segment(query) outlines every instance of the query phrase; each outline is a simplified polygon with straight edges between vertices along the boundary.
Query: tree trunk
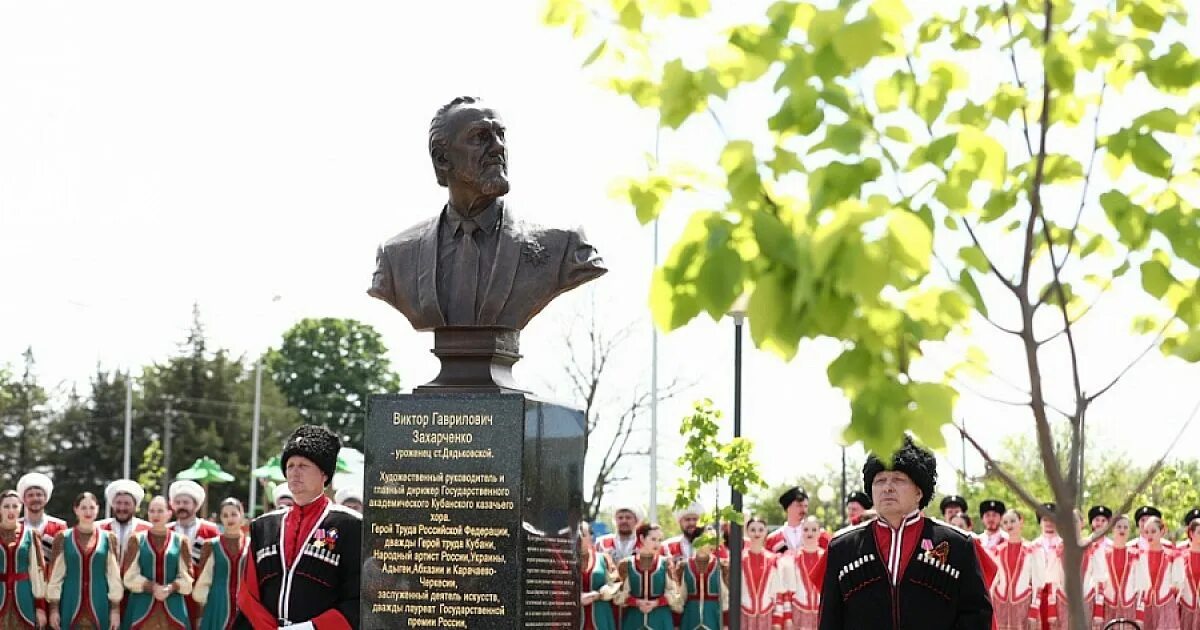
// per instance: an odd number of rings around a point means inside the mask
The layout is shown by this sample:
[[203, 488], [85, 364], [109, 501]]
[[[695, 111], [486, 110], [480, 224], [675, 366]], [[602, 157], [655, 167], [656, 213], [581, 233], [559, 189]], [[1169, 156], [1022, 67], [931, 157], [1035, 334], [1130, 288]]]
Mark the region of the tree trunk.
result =
[[1059, 510], [1056, 521], [1064, 547], [1063, 565], [1064, 575], [1064, 588], [1068, 600], [1070, 630], [1089, 630], [1091, 626], [1091, 615], [1090, 608], [1084, 598], [1082, 567], [1084, 552], [1080, 547], [1078, 526], [1074, 520], [1074, 506], [1062, 505]]

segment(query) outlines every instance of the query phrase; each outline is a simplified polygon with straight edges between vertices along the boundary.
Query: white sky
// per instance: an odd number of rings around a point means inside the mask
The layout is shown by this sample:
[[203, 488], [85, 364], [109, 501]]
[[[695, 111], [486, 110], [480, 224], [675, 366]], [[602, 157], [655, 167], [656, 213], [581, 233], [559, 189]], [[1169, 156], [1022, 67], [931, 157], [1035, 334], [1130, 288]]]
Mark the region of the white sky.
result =
[[[18, 366], [22, 349], [32, 344], [44, 383], [85, 383], [98, 363], [108, 368], [136, 367], [168, 356], [185, 335], [193, 302], [199, 302], [212, 344], [251, 355], [276, 342], [281, 331], [302, 316], [358, 317], [381, 330], [407, 387], [433, 378], [432, 337], [412, 332], [400, 314], [366, 296], [376, 243], [440, 209], [445, 192], [434, 183], [426, 152], [427, 121], [441, 104], [460, 94], [482, 95], [503, 113], [509, 128], [513, 203], [523, 216], [551, 224], [582, 224], [612, 270], [603, 280], [559, 300], [526, 329], [518, 377], [528, 385], [554, 381], [564, 360], [558, 338], [567, 320], [593, 300], [605, 321], [640, 327], [621, 368], [622, 387], [648, 381], [649, 341], [646, 299], [653, 238], [608, 192], [613, 178], [640, 173], [655, 142], [655, 116], [593, 85], [578, 64], [591, 48], [539, 24], [539, 0], [432, 2], [80, 3], [0, 2], [0, 361]], [[827, 385], [824, 370], [836, 346], [807, 342], [791, 365], [751, 349], [745, 359], [744, 428], [771, 483], [838, 461], [836, 438], [850, 411], [841, 395]], [[1154, 352], [1092, 412], [1096, 448], [1122, 450], [1141, 462], [1150, 461], [1197, 401], [1198, 369]], [[692, 392], [660, 408], [664, 467], [678, 454], [677, 420], [700, 395], [728, 409], [732, 399], [732, 325], [703, 319], [660, 340], [661, 374], [698, 382]], [[1139, 300], [1137, 287], [1117, 287], [1080, 330], [1092, 390], [1145, 343], [1126, 333], [1128, 308]], [[996, 406], [964, 392], [957, 412], [988, 446], [1031, 426], [1027, 411]], [[976, 329], [995, 369], [1017, 384], [1023, 380], [1023, 358], [981, 323]], [[713, 128], [662, 136], [663, 156], [715, 153], [720, 137]], [[718, 110], [732, 137], [763, 122], [735, 101]], [[675, 212], [663, 221], [663, 253], [679, 232], [685, 212]], [[1193, 426], [1176, 453], [1196, 457], [1200, 429]], [[1057, 401], [1068, 394], [1060, 365], [1049, 372]], [[750, 15], [762, 9], [747, 2], [717, 4]], [[968, 472], [981, 473], [981, 462], [969, 456]], [[644, 482], [621, 492], [643, 495]], [[980, 389], [1006, 394], [994, 381]], [[660, 498], [674, 481], [665, 474]], [[957, 443], [947, 456], [961, 462]]]

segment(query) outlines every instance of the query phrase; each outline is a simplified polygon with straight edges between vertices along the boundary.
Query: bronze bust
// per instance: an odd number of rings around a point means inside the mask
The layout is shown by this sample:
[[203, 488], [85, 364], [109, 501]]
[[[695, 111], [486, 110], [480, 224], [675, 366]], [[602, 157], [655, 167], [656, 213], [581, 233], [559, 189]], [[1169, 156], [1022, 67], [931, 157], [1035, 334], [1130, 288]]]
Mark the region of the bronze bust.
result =
[[377, 265], [368, 294], [384, 301], [403, 313], [417, 331], [453, 326], [485, 326], [521, 329], [558, 295], [604, 274], [607, 270], [595, 249], [588, 243], [581, 229], [568, 230], [543, 227], [520, 221], [502, 198], [509, 190], [504, 123], [498, 114], [475, 97], [459, 97], [439, 109], [432, 121], [429, 134], [429, 150], [438, 184], [448, 188], [449, 200], [438, 215], [413, 226], [382, 244], [377, 251]]

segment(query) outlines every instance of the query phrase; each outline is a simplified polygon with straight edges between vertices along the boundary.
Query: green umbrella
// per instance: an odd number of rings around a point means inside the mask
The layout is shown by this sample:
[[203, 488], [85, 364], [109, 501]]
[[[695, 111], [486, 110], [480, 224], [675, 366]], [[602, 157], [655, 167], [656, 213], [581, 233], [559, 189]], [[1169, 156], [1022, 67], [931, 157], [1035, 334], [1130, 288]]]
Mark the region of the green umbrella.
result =
[[205, 456], [196, 460], [191, 467], [178, 473], [175, 479], [188, 479], [203, 484], [205, 491], [205, 500], [201, 514], [207, 514], [208, 485], [213, 482], [234, 482], [234, 476], [222, 470], [219, 464], [210, 457]]
[[284, 482], [286, 479], [281, 467], [281, 458], [275, 455], [262, 466], [252, 471], [252, 475], [256, 478], [277, 482]]

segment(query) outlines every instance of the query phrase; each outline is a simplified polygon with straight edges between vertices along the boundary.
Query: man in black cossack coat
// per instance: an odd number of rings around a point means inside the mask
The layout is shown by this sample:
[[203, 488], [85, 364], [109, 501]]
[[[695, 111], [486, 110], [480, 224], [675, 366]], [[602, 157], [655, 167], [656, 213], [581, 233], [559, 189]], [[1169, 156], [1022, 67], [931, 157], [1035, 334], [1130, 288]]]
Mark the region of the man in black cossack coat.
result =
[[872, 453], [863, 468], [864, 486], [870, 493], [879, 519], [844, 530], [830, 542], [823, 584], [819, 630], [989, 630], [992, 622], [992, 610], [972, 539], [964, 531], [921, 514], [933, 495], [937, 476], [935, 456], [906, 437], [903, 447], [894, 454], [890, 467]]

